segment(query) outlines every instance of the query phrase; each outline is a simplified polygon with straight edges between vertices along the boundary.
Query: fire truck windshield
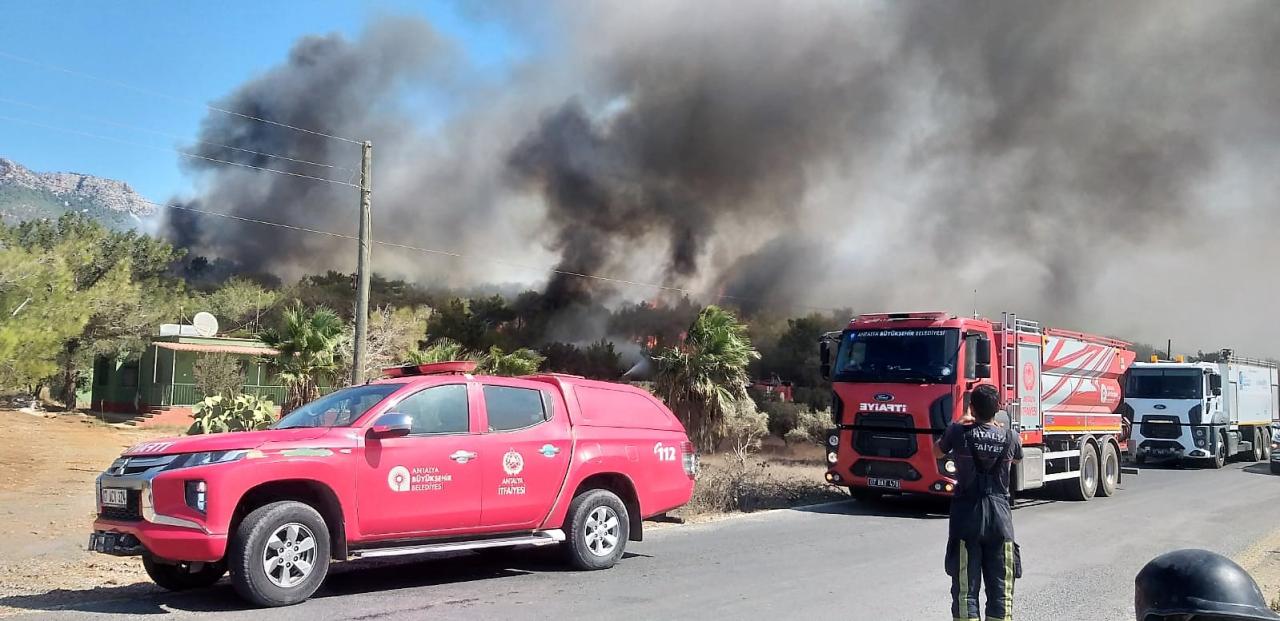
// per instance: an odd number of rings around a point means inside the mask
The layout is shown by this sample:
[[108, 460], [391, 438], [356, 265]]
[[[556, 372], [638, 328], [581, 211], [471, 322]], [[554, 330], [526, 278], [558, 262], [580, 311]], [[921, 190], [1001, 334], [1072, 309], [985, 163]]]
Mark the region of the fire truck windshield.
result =
[[959, 334], [958, 329], [887, 329], [847, 331], [842, 335], [832, 381], [903, 383], [954, 383], [956, 379], [955, 366]]
[[1203, 373], [1197, 369], [1188, 369], [1168, 370], [1135, 368], [1130, 370], [1124, 395], [1130, 398], [1153, 399], [1198, 399], [1202, 396]]

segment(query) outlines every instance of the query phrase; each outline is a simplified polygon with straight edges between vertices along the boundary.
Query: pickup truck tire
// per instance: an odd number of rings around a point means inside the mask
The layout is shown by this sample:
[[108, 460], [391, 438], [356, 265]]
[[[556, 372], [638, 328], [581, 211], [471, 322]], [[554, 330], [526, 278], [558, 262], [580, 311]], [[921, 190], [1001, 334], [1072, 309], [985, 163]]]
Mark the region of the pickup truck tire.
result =
[[145, 571], [155, 584], [169, 591], [179, 591], [207, 587], [216, 583], [226, 572], [226, 566], [224, 562], [210, 563], [203, 563], [201, 568], [196, 571], [191, 571], [192, 563], [165, 563], [157, 560], [150, 556], [144, 556], [142, 560]]
[[1115, 494], [1120, 477], [1120, 466], [1118, 453], [1114, 445], [1109, 442], [1104, 442], [1102, 446], [1100, 468], [1100, 476], [1097, 486], [1097, 495], [1103, 497], [1110, 497]]
[[1270, 463], [1270, 472], [1273, 474], [1280, 474], [1280, 463], [1274, 462], [1274, 461]]
[[583, 491], [571, 502], [566, 527], [566, 542], [564, 548], [568, 562], [578, 570], [597, 570], [611, 568], [623, 555], [629, 536], [629, 515], [623, 501], [611, 491], [600, 489]]
[[290, 605], [304, 601], [316, 591], [326, 576], [330, 558], [329, 532], [323, 517], [313, 508], [297, 501], [281, 501], [265, 505], [255, 510], [243, 519], [228, 546], [228, 560], [233, 586], [240, 596], [253, 604], [270, 607]]

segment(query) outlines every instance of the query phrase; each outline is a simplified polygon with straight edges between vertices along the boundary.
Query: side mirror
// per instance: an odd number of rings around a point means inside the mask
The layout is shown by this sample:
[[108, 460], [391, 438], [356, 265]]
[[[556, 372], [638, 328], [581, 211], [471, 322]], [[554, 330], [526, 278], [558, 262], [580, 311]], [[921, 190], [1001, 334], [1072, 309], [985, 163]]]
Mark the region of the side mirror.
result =
[[975, 366], [975, 371], [976, 379], [988, 379], [991, 375], [991, 365], [988, 363], [977, 363]]
[[975, 356], [975, 363], [980, 366], [984, 365], [988, 368], [985, 373], [979, 370], [979, 377], [988, 377], [990, 372], [991, 356], [990, 340], [983, 338], [979, 338], [975, 343], [976, 347]]
[[820, 349], [820, 372], [823, 379], [829, 380], [831, 375], [830, 352], [830, 341], [823, 339], [819, 341]]
[[1210, 374], [1209, 379], [1210, 391], [1215, 396], [1221, 396], [1222, 392], [1221, 383], [1221, 376], [1218, 374]]
[[379, 417], [369, 429], [367, 433], [368, 437], [375, 439], [380, 439], [401, 437], [411, 434], [413, 420], [408, 414], [390, 412]]

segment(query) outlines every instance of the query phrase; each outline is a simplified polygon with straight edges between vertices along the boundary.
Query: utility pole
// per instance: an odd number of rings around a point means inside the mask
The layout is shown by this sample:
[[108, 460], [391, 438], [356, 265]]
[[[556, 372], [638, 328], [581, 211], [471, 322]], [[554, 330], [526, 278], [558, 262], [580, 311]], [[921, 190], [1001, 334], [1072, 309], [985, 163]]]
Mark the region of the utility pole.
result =
[[360, 209], [358, 243], [359, 249], [357, 268], [357, 297], [355, 313], [355, 337], [353, 351], [353, 366], [351, 382], [355, 385], [363, 384], [365, 380], [364, 368], [367, 348], [367, 323], [369, 308], [370, 275], [369, 271], [371, 239], [371, 170], [372, 148], [371, 141], [365, 141], [362, 146], [362, 153], [360, 187]]

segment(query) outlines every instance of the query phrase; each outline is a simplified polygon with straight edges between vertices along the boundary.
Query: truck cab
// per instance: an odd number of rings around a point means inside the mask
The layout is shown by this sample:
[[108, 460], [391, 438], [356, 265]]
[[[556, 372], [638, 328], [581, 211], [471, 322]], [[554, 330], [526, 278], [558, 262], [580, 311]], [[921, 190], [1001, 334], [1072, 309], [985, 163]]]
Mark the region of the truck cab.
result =
[[1196, 460], [1221, 469], [1230, 458], [1256, 462], [1268, 459], [1272, 449], [1270, 426], [1280, 415], [1280, 391], [1277, 380], [1277, 366], [1269, 361], [1235, 356], [1231, 350], [1222, 350], [1216, 362], [1162, 361], [1154, 357], [1151, 362], [1135, 364], [1127, 374], [1125, 400], [1133, 418], [1132, 449], [1134, 462]]
[[88, 545], [92, 551], [141, 558], [148, 573], [163, 588], [183, 589], [210, 585], [228, 572], [239, 595], [262, 606], [286, 605], [307, 599], [324, 581], [330, 561], [517, 546], [560, 546], [573, 567], [604, 570], [621, 558], [627, 541], [642, 539], [642, 519], [675, 509], [690, 500], [697, 458], [680, 422], [662, 402], [637, 387], [552, 374], [515, 378], [474, 375], [474, 363], [455, 362], [388, 369], [386, 379], [344, 388], [289, 413], [267, 431], [189, 436], [132, 446], [97, 479], [98, 516]]
[[[897, 313], [859, 316], [845, 330], [824, 343], [833, 389], [833, 420], [838, 427], [828, 437], [828, 481], [849, 487], [856, 497], [869, 497], [884, 493], [912, 492], [945, 496], [954, 490], [956, 466], [952, 459], [934, 460], [931, 446], [949, 424], [963, 415], [968, 396], [977, 385], [994, 384], [991, 366], [992, 323], [986, 320], [952, 316], [942, 313]], [[830, 345], [836, 345], [833, 357]]]
[[1222, 416], [1221, 377], [1216, 364], [1205, 362], [1153, 362], [1134, 363], [1126, 379], [1125, 404], [1132, 413], [1131, 449], [1133, 461], [1140, 464], [1149, 461], [1178, 461], [1184, 459], [1214, 459], [1221, 454], [1218, 462], [1225, 461], [1226, 446], [1218, 441], [1218, 434], [1210, 433], [1212, 423]]

